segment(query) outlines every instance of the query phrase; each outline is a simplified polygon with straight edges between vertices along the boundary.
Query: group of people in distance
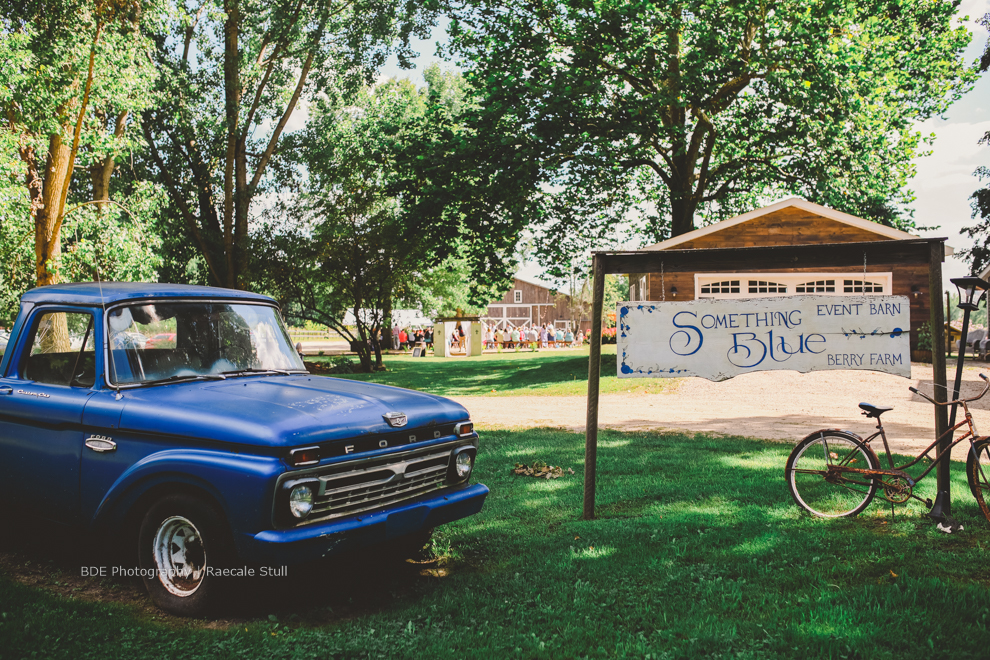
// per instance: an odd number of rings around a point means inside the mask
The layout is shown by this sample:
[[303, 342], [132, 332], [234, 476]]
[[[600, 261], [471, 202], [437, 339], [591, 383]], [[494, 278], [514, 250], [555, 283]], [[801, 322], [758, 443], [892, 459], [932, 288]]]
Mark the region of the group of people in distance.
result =
[[[513, 328], [501, 328], [496, 325], [484, 325], [482, 332], [484, 348], [489, 350], [555, 348], [583, 346], [586, 336], [580, 329], [576, 335], [570, 328], [564, 329], [556, 328], [550, 323], [544, 325]], [[419, 328], [406, 327], [392, 330], [393, 350], [410, 349], [417, 345], [433, 347], [433, 328], [427, 327]], [[459, 323], [451, 333], [450, 343], [453, 348], [465, 349], [466, 339], [464, 328]]]
[[395, 350], [402, 349], [408, 349], [418, 344], [422, 344], [428, 347], [432, 346], [433, 340], [433, 333], [432, 328], [401, 328], [396, 331], [394, 330], [392, 335], [393, 339], [393, 347]]
[[538, 348], [552, 348], [582, 346], [585, 339], [583, 331], [579, 330], [576, 336], [570, 328], [565, 329], [557, 328], [550, 324], [545, 325], [503, 329], [496, 326], [485, 326], [483, 333], [483, 341], [486, 349], [511, 349], [530, 348], [534, 350]]

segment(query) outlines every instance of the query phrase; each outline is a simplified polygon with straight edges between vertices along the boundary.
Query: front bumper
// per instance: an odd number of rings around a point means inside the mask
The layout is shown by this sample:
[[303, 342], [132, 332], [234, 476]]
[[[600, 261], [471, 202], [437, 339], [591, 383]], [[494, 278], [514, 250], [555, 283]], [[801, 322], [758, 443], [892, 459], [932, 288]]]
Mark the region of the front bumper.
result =
[[241, 534], [234, 536], [240, 558], [246, 562], [283, 565], [300, 563], [318, 559], [336, 553], [379, 543], [466, 517], [480, 512], [489, 489], [481, 483], [467, 487], [441, 490], [419, 499], [410, 501], [382, 510], [284, 530], [268, 530], [255, 534]]

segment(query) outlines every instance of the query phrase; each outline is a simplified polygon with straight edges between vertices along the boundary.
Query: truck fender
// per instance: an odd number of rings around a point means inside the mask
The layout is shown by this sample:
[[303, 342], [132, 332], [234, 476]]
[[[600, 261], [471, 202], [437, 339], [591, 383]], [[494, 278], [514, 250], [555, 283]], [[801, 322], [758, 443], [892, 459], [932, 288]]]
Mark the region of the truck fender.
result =
[[[92, 525], [114, 527], [123, 523], [131, 508], [148, 492], [172, 485], [178, 488], [195, 488], [209, 494], [221, 508], [221, 512], [232, 526], [256, 526], [258, 514], [270, 516], [270, 507], [264, 506], [264, 498], [270, 499], [276, 478], [286, 468], [277, 457], [236, 454], [226, 451], [206, 449], [180, 449], [176, 448], [150, 454], [137, 462], [120, 475], [104, 496], [92, 518]], [[250, 487], [246, 481], [254, 484], [268, 482], [265, 488]], [[254, 502], [245, 501], [245, 495], [262, 499]], [[238, 507], [231, 506], [231, 497], [238, 501]]]

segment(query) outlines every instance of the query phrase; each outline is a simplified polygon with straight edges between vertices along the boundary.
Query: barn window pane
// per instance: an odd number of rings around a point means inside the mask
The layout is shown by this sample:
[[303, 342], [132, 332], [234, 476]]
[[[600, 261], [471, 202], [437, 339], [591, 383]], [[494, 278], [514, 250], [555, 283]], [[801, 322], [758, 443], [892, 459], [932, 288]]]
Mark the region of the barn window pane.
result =
[[830, 279], [828, 280], [820, 280], [802, 283], [795, 287], [795, 293], [835, 293], [835, 280]]
[[730, 280], [728, 281], [715, 282], [703, 285], [702, 284], [701, 291], [702, 294], [738, 294], [740, 291], [740, 280]]
[[786, 293], [787, 289], [786, 285], [775, 282], [769, 281], [749, 280], [748, 285], [748, 289], [749, 293]]
[[844, 280], [844, 293], [883, 293], [883, 287], [882, 283], [859, 280], [848, 280]]

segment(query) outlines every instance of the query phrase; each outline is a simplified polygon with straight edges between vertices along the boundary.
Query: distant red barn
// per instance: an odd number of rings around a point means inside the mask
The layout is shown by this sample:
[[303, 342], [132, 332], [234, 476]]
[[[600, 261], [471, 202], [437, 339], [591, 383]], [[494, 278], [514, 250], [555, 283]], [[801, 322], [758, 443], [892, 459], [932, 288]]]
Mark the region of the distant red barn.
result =
[[502, 328], [525, 327], [550, 323], [563, 328], [572, 324], [571, 314], [569, 306], [569, 296], [557, 292], [550, 288], [518, 278], [514, 278], [513, 287], [506, 292], [502, 299], [488, 304], [487, 313], [482, 316], [482, 320]]

